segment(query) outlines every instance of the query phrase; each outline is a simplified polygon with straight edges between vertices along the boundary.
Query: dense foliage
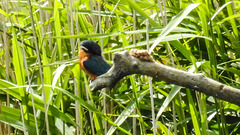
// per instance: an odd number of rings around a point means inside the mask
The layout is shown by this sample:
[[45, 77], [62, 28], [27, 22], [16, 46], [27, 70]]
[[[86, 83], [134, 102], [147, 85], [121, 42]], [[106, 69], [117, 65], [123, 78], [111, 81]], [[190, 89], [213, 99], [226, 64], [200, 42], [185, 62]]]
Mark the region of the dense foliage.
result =
[[171, 134], [191, 134], [204, 135], [209, 134], [213, 135], [218, 134], [223, 135], [240, 134], [240, 110], [239, 106], [207, 96], [189, 89], [149, 78], [141, 75], [131, 75], [123, 79], [112, 89], [104, 89], [95, 93], [89, 90], [89, 80], [85, 73], [79, 69], [78, 58], [79, 43], [86, 39], [97, 41], [102, 48], [105, 59], [112, 64], [113, 53], [119, 51], [135, 48], [142, 49], [149, 49], [155, 60], [170, 66], [189, 72], [202, 73], [207, 76], [228, 85], [239, 88], [240, 74], [240, 36], [239, 31], [240, 1], [228, 0], [109, 0], [45, 0], [39, 1], [31, 0], [0, 0], [0, 11], [0, 88], [1, 92], [0, 121], [0, 134], [55, 134], [77, 135], [82, 134], [109, 134]]

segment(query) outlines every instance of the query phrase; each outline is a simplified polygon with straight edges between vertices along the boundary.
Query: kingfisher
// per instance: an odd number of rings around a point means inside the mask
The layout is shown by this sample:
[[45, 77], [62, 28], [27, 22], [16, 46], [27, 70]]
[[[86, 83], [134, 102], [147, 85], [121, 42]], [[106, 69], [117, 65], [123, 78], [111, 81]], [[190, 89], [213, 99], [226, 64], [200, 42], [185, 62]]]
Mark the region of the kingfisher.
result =
[[106, 73], [111, 67], [103, 58], [101, 54], [101, 50], [98, 44], [90, 40], [85, 40], [80, 43], [80, 45], [81, 45], [79, 53], [79, 64], [81, 69], [91, 78], [91, 82], [96, 79], [96, 77], [100, 76], [101, 75]]

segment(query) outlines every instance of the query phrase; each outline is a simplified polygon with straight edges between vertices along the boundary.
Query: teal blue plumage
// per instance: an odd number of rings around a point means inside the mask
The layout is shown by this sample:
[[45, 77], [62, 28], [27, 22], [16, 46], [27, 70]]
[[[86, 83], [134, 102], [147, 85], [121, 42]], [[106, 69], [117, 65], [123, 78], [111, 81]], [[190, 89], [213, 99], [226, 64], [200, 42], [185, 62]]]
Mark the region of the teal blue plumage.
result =
[[79, 60], [80, 68], [84, 70], [90, 77], [93, 81], [97, 76], [99, 76], [106, 73], [111, 67], [103, 58], [101, 55], [101, 50], [98, 44], [94, 42], [89, 40], [86, 40], [81, 42], [81, 49], [79, 55]]

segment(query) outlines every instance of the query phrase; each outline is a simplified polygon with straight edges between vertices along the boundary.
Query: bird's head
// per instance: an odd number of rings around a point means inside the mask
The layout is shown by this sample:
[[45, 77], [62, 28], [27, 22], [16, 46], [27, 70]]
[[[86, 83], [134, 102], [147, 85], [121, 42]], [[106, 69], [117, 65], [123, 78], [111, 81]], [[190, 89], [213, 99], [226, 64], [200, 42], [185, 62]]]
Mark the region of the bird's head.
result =
[[85, 40], [80, 43], [81, 47], [81, 50], [82, 48], [85, 52], [97, 55], [101, 55], [101, 49], [98, 44], [90, 40]]

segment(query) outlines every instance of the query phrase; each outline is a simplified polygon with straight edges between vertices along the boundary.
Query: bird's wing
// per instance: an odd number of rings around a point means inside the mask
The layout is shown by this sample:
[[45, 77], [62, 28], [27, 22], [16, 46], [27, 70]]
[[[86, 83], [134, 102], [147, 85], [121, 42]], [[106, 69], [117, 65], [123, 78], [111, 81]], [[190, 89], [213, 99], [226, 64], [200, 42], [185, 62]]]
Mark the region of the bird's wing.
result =
[[110, 68], [111, 67], [101, 56], [95, 55], [91, 55], [87, 61], [86, 59], [83, 63], [84, 68], [89, 72], [94, 74], [98, 75], [98, 76], [103, 74], [107, 72]]

